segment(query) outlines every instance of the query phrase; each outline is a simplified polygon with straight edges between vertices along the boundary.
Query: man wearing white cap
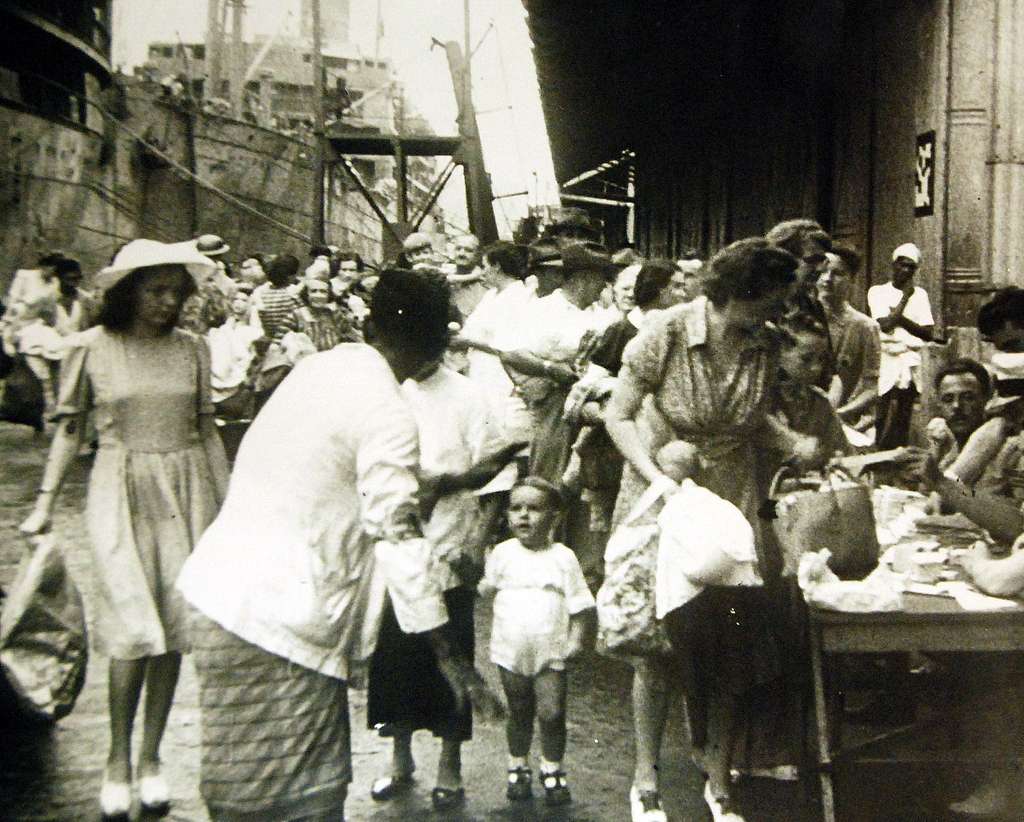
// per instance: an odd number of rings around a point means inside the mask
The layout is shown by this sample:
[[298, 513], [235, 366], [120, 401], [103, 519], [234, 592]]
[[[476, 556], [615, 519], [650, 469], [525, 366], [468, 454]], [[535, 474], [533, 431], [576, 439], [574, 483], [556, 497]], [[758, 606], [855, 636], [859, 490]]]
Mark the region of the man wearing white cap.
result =
[[876, 425], [876, 443], [881, 450], [908, 444], [913, 406], [920, 389], [920, 349], [932, 339], [934, 323], [927, 291], [913, 284], [913, 277], [921, 262], [921, 250], [912, 243], [904, 243], [893, 250], [891, 282], [870, 287], [867, 296], [870, 315], [879, 323], [881, 348]]

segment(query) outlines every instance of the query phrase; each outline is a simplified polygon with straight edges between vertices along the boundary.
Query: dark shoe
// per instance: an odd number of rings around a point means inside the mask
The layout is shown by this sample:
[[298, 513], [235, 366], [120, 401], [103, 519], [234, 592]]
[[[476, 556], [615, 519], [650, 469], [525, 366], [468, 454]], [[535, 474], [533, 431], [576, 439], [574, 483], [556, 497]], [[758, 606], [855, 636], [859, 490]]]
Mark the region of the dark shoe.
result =
[[568, 787], [565, 771], [541, 772], [541, 782], [545, 791], [545, 805], [554, 806], [567, 804], [572, 801], [571, 793]]
[[377, 801], [387, 801], [409, 791], [413, 785], [414, 779], [413, 774], [393, 775], [378, 778], [371, 787], [371, 797]]
[[432, 803], [435, 810], [446, 810], [451, 809], [461, 804], [465, 801], [465, 792], [464, 788], [451, 789], [438, 786], [433, 789], [431, 795]]
[[508, 769], [508, 782], [506, 794], [509, 801], [524, 801], [532, 798], [532, 772], [530, 768], [526, 767], [517, 767]]

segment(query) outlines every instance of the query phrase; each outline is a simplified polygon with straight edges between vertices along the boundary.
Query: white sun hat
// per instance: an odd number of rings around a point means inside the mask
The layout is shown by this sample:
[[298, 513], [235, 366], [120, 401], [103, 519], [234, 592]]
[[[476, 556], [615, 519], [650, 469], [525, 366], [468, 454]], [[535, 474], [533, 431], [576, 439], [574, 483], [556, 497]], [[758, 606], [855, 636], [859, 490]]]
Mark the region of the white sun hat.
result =
[[141, 268], [163, 265], [183, 265], [195, 281], [198, 286], [216, 271], [216, 263], [208, 257], [198, 251], [193, 241], [167, 243], [146, 239], [137, 239], [127, 243], [119, 250], [111, 264], [99, 272], [93, 279], [94, 286], [101, 291], [106, 291], [115, 285], [132, 272]]

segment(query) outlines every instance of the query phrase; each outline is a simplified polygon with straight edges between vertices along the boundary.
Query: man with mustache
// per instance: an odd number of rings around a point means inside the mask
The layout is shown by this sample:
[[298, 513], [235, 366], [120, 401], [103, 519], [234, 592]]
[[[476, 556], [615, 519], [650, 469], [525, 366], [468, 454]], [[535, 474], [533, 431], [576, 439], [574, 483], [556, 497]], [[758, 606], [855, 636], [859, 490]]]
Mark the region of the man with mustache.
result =
[[982, 364], [970, 358], [962, 358], [949, 363], [938, 372], [934, 380], [939, 415], [930, 421], [926, 430], [929, 442], [939, 459], [939, 465], [944, 470], [953, 464], [971, 435], [981, 426], [985, 419], [985, 406], [991, 394], [991, 378]]

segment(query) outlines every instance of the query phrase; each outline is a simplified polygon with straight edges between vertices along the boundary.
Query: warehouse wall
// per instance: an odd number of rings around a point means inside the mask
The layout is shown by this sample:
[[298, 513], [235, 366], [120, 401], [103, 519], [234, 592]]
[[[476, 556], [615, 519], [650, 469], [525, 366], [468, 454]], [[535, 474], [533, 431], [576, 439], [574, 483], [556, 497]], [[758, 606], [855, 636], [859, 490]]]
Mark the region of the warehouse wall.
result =
[[[887, 279], [893, 247], [914, 240], [925, 254], [918, 281], [928, 290], [938, 318], [948, 326], [972, 326], [977, 308], [997, 286], [1024, 282], [1024, 104], [1024, 0], [876, 0], [850, 4], [800, 26], [807, 3], [787, 0], [769, 17], [740, 2], [706, 9], [702, 28], [684, 27], [702, 45], [700, 66], [668, 48], [654, 77], [684, 71], [689, 83], [669, 83], [657, 105], [647, 105], [673, 127], [652, 129], [641, 120], [634, 134], [638, 156], [638, 240], [649, 252], [665, 254], [693, 244], [709, 252], [734, 239], [767, 230], [776, 220], [802, 215], [818, 217], [835, 235], [863, 251], [867, 274], [858, 285], [860, 303], [869, 284]], [[920, 136], [934, 132], [932, 214], [915, 214]], [[815, 38], [817, 51], [794, 39], [794, 30]]]

